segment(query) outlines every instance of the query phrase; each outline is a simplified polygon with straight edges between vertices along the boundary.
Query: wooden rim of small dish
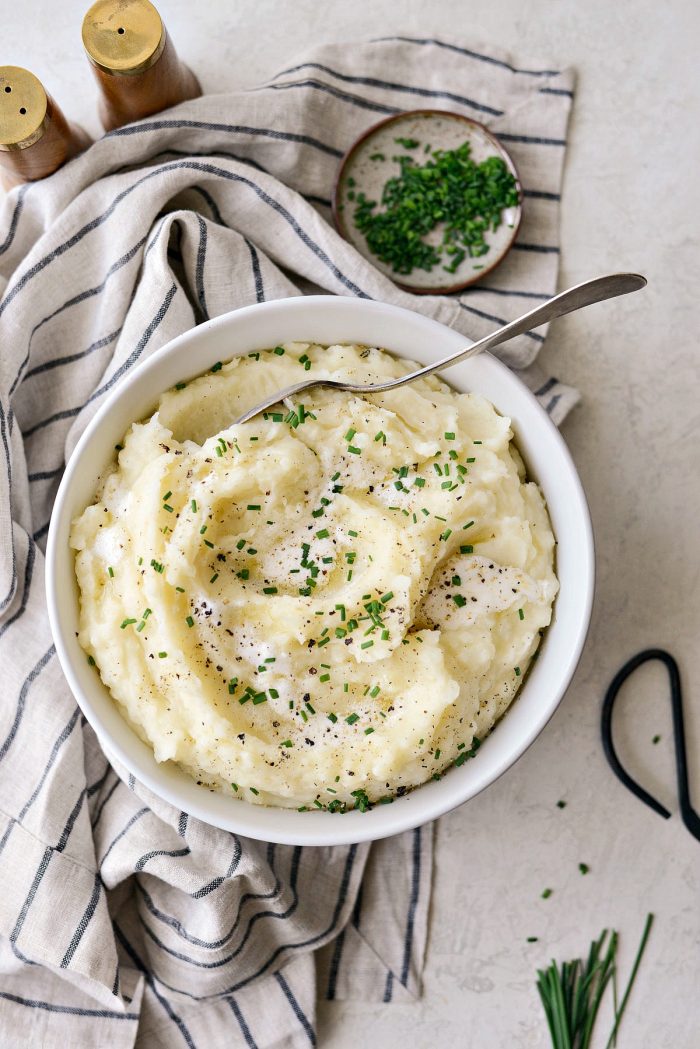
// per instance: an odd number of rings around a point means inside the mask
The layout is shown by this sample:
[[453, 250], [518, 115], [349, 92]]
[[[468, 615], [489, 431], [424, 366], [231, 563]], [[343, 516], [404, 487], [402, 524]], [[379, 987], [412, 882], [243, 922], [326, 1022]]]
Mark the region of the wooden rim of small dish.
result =
[[[339, 207], [345, 172], [360, 146], [380, 130], [393, 123], [414, 117], [443, 117], [458, 120], [476, 129], [490, 141], [498, 155], [502, 158], [514, 177], [518, 194], [518, 202], [510, 238], [505, 248], [495, 261], [480, 270], [468, 279], [449, 286], [432, 286], [418, 287], [403, 283], [389, 274], [384, 274], [399, 288], [412, 294], [430, 295], [454, 293], [480, 281], [502, 263], [512, 248], [521, 225], [523, 208], [523, 189], [518, 170], [510, 154], [490, 129], [480, 122], [453, 111], [427, 108], [400, 112], [378, 121], [360, 134], [343, 155], [337, 170], [333, 186], [331, 208], [336, 229], [347, 242], [358, 248], [350, 237]], [[373, 255], [369, 251], [360, 253], [369, 261], [373, 261]]]

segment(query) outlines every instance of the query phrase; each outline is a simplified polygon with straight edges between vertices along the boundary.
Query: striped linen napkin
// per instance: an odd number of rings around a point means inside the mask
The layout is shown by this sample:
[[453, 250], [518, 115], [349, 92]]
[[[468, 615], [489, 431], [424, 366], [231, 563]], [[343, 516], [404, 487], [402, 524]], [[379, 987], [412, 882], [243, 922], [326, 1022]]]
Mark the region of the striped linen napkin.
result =
[[[554, 292], [557, 278], [559, 197], [573, 75], [440, 41], [397, 36], [356, 45], [320, 47], [258, 88], [202, 98], [107, 135], [52, 178], [11, 192], [0, 210], [0, 879], [0, 1023], [3, 1047], [125, 1047], [302, 1046], [313, 1044], [316, 997], [406, 1001], [419, 994], [430, 898], [432, 827], [372, 845], [312, 849], [266, 845], [209, 827], [162, 802], [106, 759], [62, 677], [49, 633], [43, 590], [43, 543], [63, 466], [92, 415], [127, 371], [192, 325], [240, 306], [319, 289], [333, 294], [367, 296], [417, 309], [475, 338]], [[448, 108], [486, 122], [511, 149], [525, 188], [524, 219], [515, 248], [484, 285], [449, 297], [414, 297], [399, 291], [332, 230], [328, 201], [339, 158], [359, 133], [385, 114], [427, 106]], [[576, 391], [539, 372], [533, 362], [545, 336], [540, 332], [514, 340], [498, 353], [520, 373], [558, 423], [576, 401]]]

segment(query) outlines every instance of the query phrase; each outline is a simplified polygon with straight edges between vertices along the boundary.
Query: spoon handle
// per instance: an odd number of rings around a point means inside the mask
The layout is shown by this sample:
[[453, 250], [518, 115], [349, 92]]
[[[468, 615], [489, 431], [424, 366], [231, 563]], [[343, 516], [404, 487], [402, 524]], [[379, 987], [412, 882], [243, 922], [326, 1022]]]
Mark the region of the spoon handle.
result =
[[473, 344], [449, 357], [395, 380], [367, 387], [377, 392], [381, 389], [389, 389], [445, 369], [461, 361], [493, 348], [517, 336], [525, 333], [549, 321], [594, 303], [642, 289], [648, 283], [643, 276], [631, 273], [618, 273], [595, 278], [567, 289]]

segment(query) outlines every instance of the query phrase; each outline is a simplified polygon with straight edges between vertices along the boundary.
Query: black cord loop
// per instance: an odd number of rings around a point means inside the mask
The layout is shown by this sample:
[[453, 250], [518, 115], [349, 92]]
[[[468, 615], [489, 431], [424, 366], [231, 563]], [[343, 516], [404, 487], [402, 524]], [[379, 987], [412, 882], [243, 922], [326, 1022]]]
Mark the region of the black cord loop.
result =
[[621, 782], [639, 799], [664, 818], [669, 818], [672, 814], [633, 779], [623, 767], [615, 750], [612, 733], [612, 718], [615, 701], [623, 685], [635, 670], [648, 661], [658, 660], [666, 666], [669, 677], [673, 724], [677, 787], [681, 816], [686, 827], [693, 836], [700, 840], [700, 815], [693, 809], [690, 799], [684, 719], [679, 668], [673, 656], [661, 649], [647, 649], [634, 656], [618, 671], [607, 690], [602, 706], [601, 729], [603, 748], [610, 767]]

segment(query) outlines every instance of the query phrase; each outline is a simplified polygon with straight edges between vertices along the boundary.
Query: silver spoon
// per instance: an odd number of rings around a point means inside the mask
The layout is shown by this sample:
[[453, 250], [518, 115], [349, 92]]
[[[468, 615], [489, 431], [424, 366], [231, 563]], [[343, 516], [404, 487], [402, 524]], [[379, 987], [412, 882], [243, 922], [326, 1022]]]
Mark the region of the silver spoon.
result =
[[245, 422], [289, 397], [317, 386], [327, 387], [347, 392], [362, 393], [377, 393], [400, 387], [415, 380], [443, 370], [459, 362], [502, 344], [549, 321], [594, 303], [642, 289], [648, 283], [643, 276], [631, 273], [618, 273], [592, 279], [560, 293], [464, 349], [435, 363], [399, 377], [372, 384], [361, 384], [323, 377], [310, 378], [295, 384], [267, 397], [235, 420], [234, 425]]

